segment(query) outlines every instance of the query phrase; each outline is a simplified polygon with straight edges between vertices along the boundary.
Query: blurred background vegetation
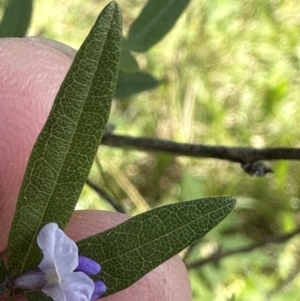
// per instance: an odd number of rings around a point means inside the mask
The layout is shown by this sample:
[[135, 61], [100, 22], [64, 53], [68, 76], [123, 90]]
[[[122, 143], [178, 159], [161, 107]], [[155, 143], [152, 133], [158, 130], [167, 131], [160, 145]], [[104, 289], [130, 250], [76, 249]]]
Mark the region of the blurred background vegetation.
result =
[[[120, 99], [114, 100], [110, 121], [115, 127], [114, 133], [143, 137], [151, 137], [183, 142], [214, 145], [264, 147], [299, 147], [300, 127], [299, 83], [300, 53], [300, 2], [296, 0], [191, 0], [187, 8], [169, 33], [158, 43], [147, 52], [133, 54], [141, 70], [147, 72], [162, 83], [157, 88]], [[235, 211], [201, 241], [182, 254], [189, 268], [195, 301], [206, 300], [222, 301], [227, 300], [297, 300], [299, 295], [300, 241], [296, 235], [289, 239], [279, 239], [280, 244], [266, 244], [249, 252], [244, 252], [204, 265], [200, 268], [192, 268], [195, 261], [253, 244], [268, 241], [297, 229], [300, 222], [299, 210], [300, 206], [300, 164], [295, 161], [275, 161], [269, 163], [275, 173], [262, 178], [252, 177], [242, 171], [238, 164], [218, 160], [177, 157], [169, 154], [134, 151], [101, 146], [90, 176], [91, 180], [104, 189], [130, 214], [134, 215], [159, 205], [209, 196], [226, 195], [237, 197], [238, 201]], [[92, 0], [39, 0], [34, 2], [32, 18], [27, 35], [35, 36], [39, 35], [60, 41], [77, 49], [86, 37], [100, 11], [110, 1]], [[147, 2], [146, 0], [118, 0], [123, 12], [125, 37], [133, 22]], [[85, 187], [77, 208], [114, 210], [111, 206], [90, 187]], [[0, 0], [1, 12], [5, 5], [5, 0]]]

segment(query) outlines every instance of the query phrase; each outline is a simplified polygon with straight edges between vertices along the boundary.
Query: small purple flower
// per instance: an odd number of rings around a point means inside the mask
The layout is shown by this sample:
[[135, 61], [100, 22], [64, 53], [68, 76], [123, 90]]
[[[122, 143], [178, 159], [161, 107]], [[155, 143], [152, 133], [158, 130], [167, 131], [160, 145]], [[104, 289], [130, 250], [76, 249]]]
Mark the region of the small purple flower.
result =
[[78, 248], [74, 241], [69, 238], [58, 226], [56, 223], [49, 223], [41, 229], [37, 237], [37, 243], [43, 253], [43, 258], [39, 266], [40, 270], [43, 271], [46, 282], [41, 291], [54, 299], [54, 301], [92, 301], [98, 299], [102, 294], [106, 292], [106, 285], [101, 281], [94, 282], [88, 275], [94, 275], [100, 272], [100, 265], [96, 262], [84, 256], [78, 256]]

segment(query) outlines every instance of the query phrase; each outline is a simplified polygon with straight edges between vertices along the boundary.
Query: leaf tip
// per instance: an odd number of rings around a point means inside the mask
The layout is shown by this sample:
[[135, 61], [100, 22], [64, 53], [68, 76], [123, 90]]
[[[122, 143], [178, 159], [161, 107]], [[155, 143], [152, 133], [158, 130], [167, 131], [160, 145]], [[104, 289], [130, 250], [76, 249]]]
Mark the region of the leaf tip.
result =
[[227, 196], [225, 196], [226, 199], [228, 203], [228, 207], [229, 206], [232, 211], [235, 206], [237, 201], [236, 198]]
[[116, 10], [120, 10], [120, 8], [117, 2], [113, 0], [114, 1], [112, 1], [106, 6], [109, 7], [115, 10], [118, 9]]

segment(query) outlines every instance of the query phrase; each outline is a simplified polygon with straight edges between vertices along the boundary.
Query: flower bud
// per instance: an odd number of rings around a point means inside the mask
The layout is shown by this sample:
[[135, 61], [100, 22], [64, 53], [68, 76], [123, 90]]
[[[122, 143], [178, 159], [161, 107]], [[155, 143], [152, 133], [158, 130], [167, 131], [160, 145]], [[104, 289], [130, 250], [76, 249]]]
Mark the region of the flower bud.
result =
[[35, 269], [22, 273], [12, 279], [12, 284], [13, 288], [16, 288], [24, 290], [34, 289], [37, 290], [41, 289], [45, 285], [46, 281], [44, 278], [44, 272], [39, 268], [35, 268]]
[[76, 271], [80, 271], [85, 273], [88, 275], [94, 275], [98, 274], [101, 270], [101, 266], [98, 263], [91, 259], [87, 257], [83, 256], [79, 256], [78, 259], [78, 267], [74, 270]]

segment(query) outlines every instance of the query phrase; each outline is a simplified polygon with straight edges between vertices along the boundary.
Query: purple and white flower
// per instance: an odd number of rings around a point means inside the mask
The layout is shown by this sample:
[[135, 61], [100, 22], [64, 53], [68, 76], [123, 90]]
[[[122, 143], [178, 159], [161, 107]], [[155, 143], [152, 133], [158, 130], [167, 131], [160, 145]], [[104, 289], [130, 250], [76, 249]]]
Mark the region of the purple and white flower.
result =
[[78, 255], [78, 248], [75, 242], [68, 237], [58, 226], [56, 223], [48, 223], [40, 231], [37, 237], [37, 242], [43, 254], [43, 258], [37, 269], [21, 274], [13, 279], [13, 286], [23, 289], [39, 289], [55, 301], [93, 301], [97, 299], [107, 291], [106, 285], [101, 281], [94, 282], [89, 276], [99, 274], [101, 268], [98, 263], [87, 257]]

